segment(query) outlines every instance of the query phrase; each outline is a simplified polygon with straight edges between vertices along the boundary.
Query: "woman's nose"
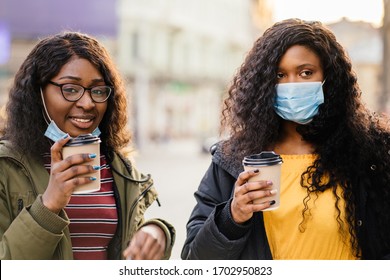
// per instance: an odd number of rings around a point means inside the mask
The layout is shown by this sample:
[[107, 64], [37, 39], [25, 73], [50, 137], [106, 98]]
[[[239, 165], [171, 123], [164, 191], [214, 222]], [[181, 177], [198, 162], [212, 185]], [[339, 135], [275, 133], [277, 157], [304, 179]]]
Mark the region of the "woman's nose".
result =
[[89, 110], [95, 107], [95, 102], [92, 100], [91, 95], [89, 90], [86, 90], [81, 98], [77, 101], [76, 102], [76, 106], [78, 106], [84, 108], [85, 110]]

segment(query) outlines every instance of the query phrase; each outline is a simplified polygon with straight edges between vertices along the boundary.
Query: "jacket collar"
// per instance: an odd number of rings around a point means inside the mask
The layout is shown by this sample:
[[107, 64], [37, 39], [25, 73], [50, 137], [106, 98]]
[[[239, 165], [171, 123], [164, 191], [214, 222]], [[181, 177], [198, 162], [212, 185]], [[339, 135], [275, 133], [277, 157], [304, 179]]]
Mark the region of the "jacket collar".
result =
[[212, 161], [216, 164], [220, 166], [235, 178], [238, 178], [239, 174], [243, 171], [244, 171], [241, 161], [240, 161], [235, 157], [231, 155], [226, 155], [222, 150], [222, 142], [218, 142], [220, 143], [217, 143], [210, 149], [212, 154]]

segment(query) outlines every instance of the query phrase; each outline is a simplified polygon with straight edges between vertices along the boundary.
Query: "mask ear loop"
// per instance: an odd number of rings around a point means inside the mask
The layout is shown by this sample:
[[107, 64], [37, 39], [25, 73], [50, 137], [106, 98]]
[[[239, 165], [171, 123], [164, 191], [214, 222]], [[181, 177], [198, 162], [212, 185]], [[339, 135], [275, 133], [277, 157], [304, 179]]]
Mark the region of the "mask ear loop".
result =
[[51, 123], [52, 119], [51, 119], [46, 107], [44, 98], [42, 89], [40, 86], [40, 93], [44, 109], [44, 111], [42, 111], [42, 116], [43, 114], [44, 119], [48, 126]]
[[323, 86], [326, 80], [326, 78], [325, 78], [322, 83], [321, 86]]

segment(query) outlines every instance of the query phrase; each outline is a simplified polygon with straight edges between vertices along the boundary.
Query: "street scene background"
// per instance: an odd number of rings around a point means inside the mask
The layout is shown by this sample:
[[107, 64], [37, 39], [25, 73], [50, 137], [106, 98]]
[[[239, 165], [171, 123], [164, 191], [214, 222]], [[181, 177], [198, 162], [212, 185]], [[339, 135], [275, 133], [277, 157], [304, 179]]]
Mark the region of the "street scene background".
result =
[[172, 254], [171, 259], [180, 259], [180, 255], [186, 232], [186, 224], [193, 208], [196, 202], [193, 194], [196, 190], [204, 174], [211, 162], [211, 155], [200, 152], [196, 141], [190, 140], [180, 140], [160, 146], [152, 147], [142, 152], [136, 160], [138, 166], [140, 170], [152, 174], [159, 197], [161, 208], [155, 202], [148, 210], [146, 214], [146, 218], [159, 217], [171, 222], [175, 226], [177, 233], [176, 242]]
[[[321, 20], [333, 31], [350, 56], [363, 93], [362, 97], [369, 108], [380, 113], [389, 113], [390, 73], [390, 0], [344, 0], [340, 1], [308, 0], [158, 0], [33, 0], [0, 0], [0, 126], [9, 90], [16, 72], [32, 48], [40, 38], [67, 30], [84, 32], [94, 36], [103, 43], [111, 54], [126, 82], [129, 101], [129, 127], [133, 132], [134, 156], [137, 167], [144, 173], [149, 173], [153, 176], [161, 203], [161, 208], [154, 203], [147, 213], [147, 217], [160, 217], [169, 221], [176, 227], [177, 238], [171, 259], [178, 259], [186, 234], [186, 223], [195, 204], [194, 193], [211, 161], [208, 147], [219, 139], [219, 130], [221, 106], [231, 80], [255, 40], [276, 21], [290, 17], [298, 17], [309, 20]], [[362, 14], [351, 14], [362, 10]]]

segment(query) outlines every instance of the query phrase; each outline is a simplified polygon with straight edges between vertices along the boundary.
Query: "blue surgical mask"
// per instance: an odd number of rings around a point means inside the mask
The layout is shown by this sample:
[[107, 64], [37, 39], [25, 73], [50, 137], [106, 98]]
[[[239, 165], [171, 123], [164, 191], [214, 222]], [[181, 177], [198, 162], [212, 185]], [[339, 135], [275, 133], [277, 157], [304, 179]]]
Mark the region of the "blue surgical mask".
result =
[[[63, 138], [68, 134], [64, 132], [59, 128], [58, 127], [52, 119], [44, 135], [55, 142]], [[92, 135], [97, 136], [99, 136], [101, 133], [100, 129], [97, 127], [92, 133]]]
[[324, 82], [300, 82], [298, 83], [284, 83], [276, 85], [276, 96], [274, 105], [274, 109], [281, 118], [301, 124], [306, 124], [312, 121], [313, 117], [318, 114], [319, 105], [324, 104], [324, 96], [322, 86]]

